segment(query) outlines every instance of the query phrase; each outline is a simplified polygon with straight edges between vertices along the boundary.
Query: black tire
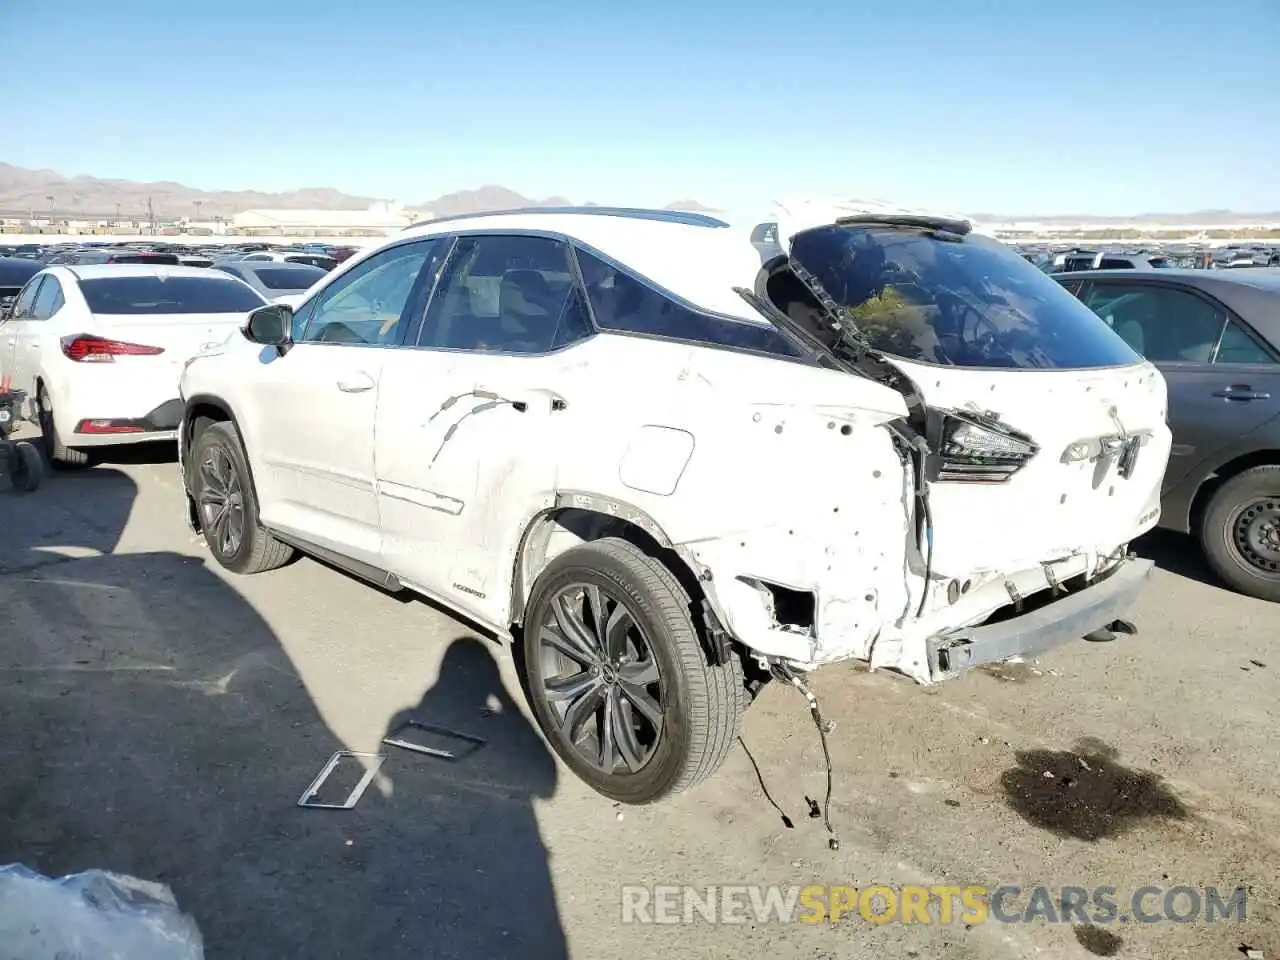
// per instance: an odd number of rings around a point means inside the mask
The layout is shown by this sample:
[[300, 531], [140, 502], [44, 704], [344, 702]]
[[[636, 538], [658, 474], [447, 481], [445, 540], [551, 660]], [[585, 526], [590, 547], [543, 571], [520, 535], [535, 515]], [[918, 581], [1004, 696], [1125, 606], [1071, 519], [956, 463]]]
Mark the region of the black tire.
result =
[[[246, 458], [235, 426], [230, 421], [208, 424], [196, 437], [186, 459], [186, 486], [194, 499], [207, 547], [217, 562], [226, 569], [239, 574], [254, 574], [278, 568], [289, 562], [294, 554], [293, 548], [275, 539], [260, 523], [257, 500]], [[220, 495], [217, 486], [223, 472], [229, 482], [224, 501], [233, 504], [239, 503], [240, 536], [225, 539], [221, 534], [222, 526], [210, 521], [217, 512], [212, 503]]]
[[40, 451], [29, 441], [17, 441], [9, 444], [8, 457], [8, 467], [10, 480], [14, 488], [21, 492], [31, 492], [38, 488], [42, 480], [44, 471], [44, 461]]
[[[1246, 470], [1226, 481], [1215, 491], [1204, 512], [1199, 531], [1202, 548], [1209, 563], [1221, 579], [1238, 593], [1273, 602], [1280, 602], [1280, 541], [1272, 540], [1274, 549], [1249, 545], [1251, 535], [1280, 537], [1280, 466], [1266, 465]], [[1272, 534], [1260, 534], [1268, 518], [1276, 525]]]
[[[531, 707], [547, 741], [574, 773], [603, 796], [626, 804], [649, 804], [687, 789], [710, 777], [720, 766], [733, 745], [746, 702], [741, 662], [733, 656], [723, 665], [710, 665], [693, 621], [688, 594], [667, 566], [626, 540], [610, 538], [584, 544], [555, 557], [534, 583], [524, 622], [523, 649]], [[578, 585], [599, 588], [608, 599], [625, 608], [647, 645], [661, 678], [656, 699], [661, 712], [660, 730], [647, 747], [650, 753], [639, 770], [606, 772], [589, 761], [560, 729], [559, 715], [546, 692], [547, 665], [543, 654], [552, 649], [542, 642], [542, 624], [554, 615], [551, 602], [564, 591], [575, 591]], [[638, 713], [629, 705], [626, 713], [635, 731]], [[599, 723], [603, 714], [592, 710], [593, 724]], [[583, 665], [583, 676], [592, 669]]]
[[59, 438], [53, 414], [53, 409], [46, 390], [42, 383], [38, 389], [37, 396], [37, 413], [41, 434], [41, 442], [45, 456], [55, 469], [78, 469], [90, 466], [93, 460], [87, 450], [66, 447]]

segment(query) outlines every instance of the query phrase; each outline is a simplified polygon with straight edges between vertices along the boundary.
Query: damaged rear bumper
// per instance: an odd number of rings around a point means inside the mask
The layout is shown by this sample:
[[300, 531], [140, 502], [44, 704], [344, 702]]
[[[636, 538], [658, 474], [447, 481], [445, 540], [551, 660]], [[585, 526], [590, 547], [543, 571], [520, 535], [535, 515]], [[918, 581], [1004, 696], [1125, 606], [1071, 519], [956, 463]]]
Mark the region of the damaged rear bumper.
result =
[[1119, 618], [1132, 604], [1150, 577], [1153, 562], [1145, 559], [1129, 559], [1103, 580], [1024, 614], [995, 623], [957, 629], [927, 641], [930, 680], [939, 681], [954, 677], [978, 666], [999, 662], [1013, 657], [1034, 655], [1071, 641], [1080, 639]]

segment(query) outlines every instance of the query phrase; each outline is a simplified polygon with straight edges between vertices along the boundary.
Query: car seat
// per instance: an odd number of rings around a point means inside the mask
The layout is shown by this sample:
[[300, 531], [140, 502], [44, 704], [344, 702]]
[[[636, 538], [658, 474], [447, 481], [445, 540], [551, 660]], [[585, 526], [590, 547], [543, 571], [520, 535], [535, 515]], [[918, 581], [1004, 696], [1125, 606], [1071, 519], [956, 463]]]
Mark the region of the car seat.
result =
[[529, 349], [540, 349], [549, 346], [555, 337], [555, 328], [559, 318], [550, 285], [540, 271], [524, 268], [515, 268], [504, 271], [499, 288], [499, 317], [496, 325], [498, 334], [504, 341], [519, 341]]

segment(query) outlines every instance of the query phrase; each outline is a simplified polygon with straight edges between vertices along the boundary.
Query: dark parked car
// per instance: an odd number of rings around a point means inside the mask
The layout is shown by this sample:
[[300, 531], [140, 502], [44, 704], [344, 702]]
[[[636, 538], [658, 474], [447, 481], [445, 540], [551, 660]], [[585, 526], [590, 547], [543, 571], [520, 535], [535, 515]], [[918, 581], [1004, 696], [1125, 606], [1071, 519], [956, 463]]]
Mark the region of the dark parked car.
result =
[[84, 248], [62, 252], [49, 260], [49, 265], [80, 265], [110, 263], [124, 264], [180, 265], [180, 258], [175, 254], [163, 252], [94, 248]]
[[1056, 275], [1058, 280], [1100, 316], [1137, 351], [1159, 366], [1168, 383], [1168, 420], [1175, 438], [1164, 485], [1162, 527], [1196, 535], [1215, 571], [1237, 591], [1280, 603], [1280, 269], [1257, 268], [1237, 271], [1175, 270], [1120, 270]]
[[327, 270], [307, 264], [267, 261], [236, 261], [215, 264], [213, 268], [239, 278], [255, 288], [263, 297], [270, 301], [283, 297], [303, 293], [326, 275]]
[[45, 266], [37, 260], [23, 258], [0, 257], [0, 321], [6, 319], [9, 311], [27, 281]]

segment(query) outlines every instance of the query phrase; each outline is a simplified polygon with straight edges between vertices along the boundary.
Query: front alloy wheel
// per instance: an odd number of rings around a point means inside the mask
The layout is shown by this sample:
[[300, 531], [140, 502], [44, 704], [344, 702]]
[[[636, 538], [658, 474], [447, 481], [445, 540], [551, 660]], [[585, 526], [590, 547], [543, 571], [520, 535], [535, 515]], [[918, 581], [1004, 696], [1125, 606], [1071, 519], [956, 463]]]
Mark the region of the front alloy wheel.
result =
[[231, 422], [200, 423], [190, 451], [184, 460], [187, 490], [195, 503], [201, 531], [211, 553], [220, 565], [232, 572], [246, 574], [266, 571], [283, 565], [291, 559], [294, 552], [292, 548], [274, 538], [259, 522], [256, 494], [238, 433]]
[[224, 446], [211, 446], [205, 452], [198, 466], [200, 480], [197, 501], [202, 526], [208, 543], [219, 555], [232, 556], [238, 552], [243, 542], [245, 527], [244, 493], [239, 476]]

